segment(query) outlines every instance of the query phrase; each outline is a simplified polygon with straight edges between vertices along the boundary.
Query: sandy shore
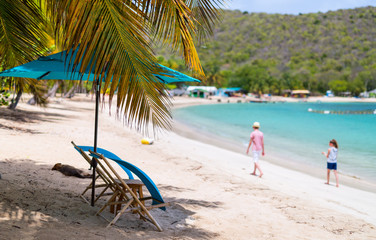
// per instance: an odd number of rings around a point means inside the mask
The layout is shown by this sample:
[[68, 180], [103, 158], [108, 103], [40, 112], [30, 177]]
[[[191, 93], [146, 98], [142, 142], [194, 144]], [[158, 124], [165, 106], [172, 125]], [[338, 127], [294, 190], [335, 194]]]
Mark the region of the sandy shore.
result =
[[[244, 154], [246, 146], [232, 140], [212, 134], [208, 132], [203, 133], [200, 129], [192, 129], [192, 127], [184, 123], [175, 120], [174, 125], [174, 132], [183, 137], [198, 141], [205, 143], [209, 143], [220, 148], [226, 149], [234, 152]], [[282, 167], [298, 171], [317, 178], [323, 178], [323, 169], [317, 167], [311, 166], [308, 168], [302, 163], [283, 158], [276, 152], [271, 152], [269, 150], [267, 156], [264, 160]], [[237, 98], [216, 98], [222, 101], [213, 101], [213, 99], [200, 99], [194, 98], [176, 97], [174, 100], [174, 109], [195, 105], [226, 104], [229, 100], [229, 103], [237, 103]], [[355, 188], [376, 193], [376, 182], [367, 181], [360, 176], [356, 176], [349, 174], [340, 171], [341, 183]], [[318, 102], [316, 101], [325, 102], [346, 102], [345, 99], [352, 99], [356, 102], [357, 101], [376, 102], [376, 99], [364, 99], [333, 97], [329, 98], [325, 97], [311, 97], [306, 100], [309, 102]], [[295, 99], [280, 97], [274, 97], [271, 101], [278, 101], [297, 102], [301, 100]]]
[[[70, 141], [83, 145], [93, 145], [94, 105], [90, 97], [81, 97], [53, 102], [45, 109], [21, 103], [18, 110], [13, 112], [0, 107], [0, 239], [206, 239], [376, 239], [376, 209], [374, 203], [376, 194], [343, 185], [338, 188], [324, 184], [323, 178], [317, 178], [262, 161], [265, 177], [261, 179], [250, 175], [250, 157], [231, 151], [185, 138], [172, 132], [160, 135], [153, 145], [140, 145], [141, 135], [125, 127], [105, 110], [100, 114], [98, 145], [113, 152], [142, 169], [151, 177], [159, 188], [165, 200], [173, 204], [164, 211], [158, 209], [150, 211], [163, 228], [164, 232], [157, 232], [154, 226], [138, 219], [137, 215], [127, 214], [123, 215], [115, 226], [106, 229], [106, 221], [102, 218], [94, 215], [100, 206], [90, 207], [78, 197], [90, 180], [67, 177], [58, 172], [50, 170], [55, 163], [61, 162], [87, 171], [88, 165], [73, 148]], [[175, 105], [202, 104], [199, 100], [185, 99], [174, 99]]]

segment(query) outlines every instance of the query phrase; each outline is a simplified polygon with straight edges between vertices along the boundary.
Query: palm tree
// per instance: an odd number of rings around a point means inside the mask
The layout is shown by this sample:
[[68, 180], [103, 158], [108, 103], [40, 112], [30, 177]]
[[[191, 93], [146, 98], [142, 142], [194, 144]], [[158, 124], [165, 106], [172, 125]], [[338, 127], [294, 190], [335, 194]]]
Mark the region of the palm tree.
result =
[[[194, 43], [195, 41], [200, 42], [212, 33], [213, 25], [219, 21], [220, 7], [224, 0], [94, 0], [90, 1], [74, 0], [67, 1], [57, 0], [39, 0], [40, 7], [51, 22], [54, 29], [54, 37], [61, 45], [62, 50], [78, 49], [76, 60], [83, 60], [80, 71], [92, 67], [98, 80], [102, 75], [104, 81], [103, 92], [109, 89], [111, 101], [117, 89], [117, 108], [123, 112], [129, 126], [136, 126], [145, 131], [149, 123], [156, 127], [169, 128], [171, 116], [170, 111], [171, 103], [164, 90], [164, 85], [155, 78], [153, 73], [163, 74], [163, 70], [159, 69], [152, 49], [158, 44], [170, 46], [173, 51], [182, 55], [188, 68], [199, 75], [204, 75], [202, 70]], [[78, 62], [72, 62], [74, 67]], [[107, 72], [106, 78], [102, 73]], [[95, 64], [90, 60], [95, 59]]]
[[[46, 33], [43, 28], [45, 21], [38, 5], [36, 5], [34, 1], [28, 0], [0, 0], [0, 69], [6, 69], [20, 65], [33, 60], [47, 49]], [[9, 106], [12, 110], [16, 107], [23, 91], [27, 89], [33, 93], [40, 99], [41, 94], [40, 90], [41, 86], [36, 80], [20, 78], [16, 78], [14, 79], [9, 79], [15, 83], [17, 93], [16, 100]]]

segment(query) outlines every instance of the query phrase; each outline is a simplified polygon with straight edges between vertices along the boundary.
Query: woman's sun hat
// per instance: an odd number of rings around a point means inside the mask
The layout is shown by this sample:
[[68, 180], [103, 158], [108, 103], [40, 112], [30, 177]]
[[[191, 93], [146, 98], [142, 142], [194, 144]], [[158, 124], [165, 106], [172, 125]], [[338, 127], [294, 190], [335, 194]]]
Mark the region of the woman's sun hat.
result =
[[253, 127], [260, 128], [260, 123], [258, 122], [254, 122], [253, 125]]

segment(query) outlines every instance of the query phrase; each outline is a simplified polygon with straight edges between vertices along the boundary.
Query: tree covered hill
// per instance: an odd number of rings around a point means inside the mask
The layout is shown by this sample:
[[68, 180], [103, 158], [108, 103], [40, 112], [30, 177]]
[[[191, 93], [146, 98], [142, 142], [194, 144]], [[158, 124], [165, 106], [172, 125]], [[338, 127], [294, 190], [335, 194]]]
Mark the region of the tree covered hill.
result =
[[[318, 13], [295, 15], [267, 14], [263, 13], [251, 13], [236, 11], [225, 11], [222, 23], [217, 26], [213, 39], [198, 47], [199, 55], [207, 77], [202, 83], [206, 85], [227, 86], [239, 86], [251, 92], [267, 92], [278, 94], [285, 89], [300, 89], [304, 88], [316, 93], [322, 93], [329, 89], [339, 92], [349, 91], [356, 95], [362, 91], [376, 88], [376, 7], [367, 7], [348, 10], [331, 11], [326, 13]], [[169, 63], [179, 66], [180, 62], [169, 56]], [[162, 50], [161, 54], [168, 57], [167, 50]], [[166, 64], [166, 60], [161, 56], [160, 61]]]

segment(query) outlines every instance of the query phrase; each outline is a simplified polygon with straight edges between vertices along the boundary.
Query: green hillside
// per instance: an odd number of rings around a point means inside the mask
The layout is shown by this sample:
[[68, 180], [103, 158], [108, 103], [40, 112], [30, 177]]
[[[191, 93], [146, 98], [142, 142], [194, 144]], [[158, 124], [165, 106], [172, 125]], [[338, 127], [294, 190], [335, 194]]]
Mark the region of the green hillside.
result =
[[[278, 94], [285, 89], [307, 89], [314, 93], [322, 93], [329, 89], [338, 92], [350, 91], [356, 96], [362, 91], [376, 88], [376, 8], [371, 7], [348, 10], [343, 10], [320, 13], [296, 15], [289, 15], [241, 12], [237, 11], [225, 11], [222, 23], [218, 25], [213, 39], [198, 47], [199, 55], [207, 77], [203, 82], [204, 85], [215, 85], [219, 87], [230, 87], [239, 86], [251, 92], [260, 92]], [[161, 50], [161, 62], [179, 70], [184, 69], [180, 61], [170, 57], [166, 50]]]

